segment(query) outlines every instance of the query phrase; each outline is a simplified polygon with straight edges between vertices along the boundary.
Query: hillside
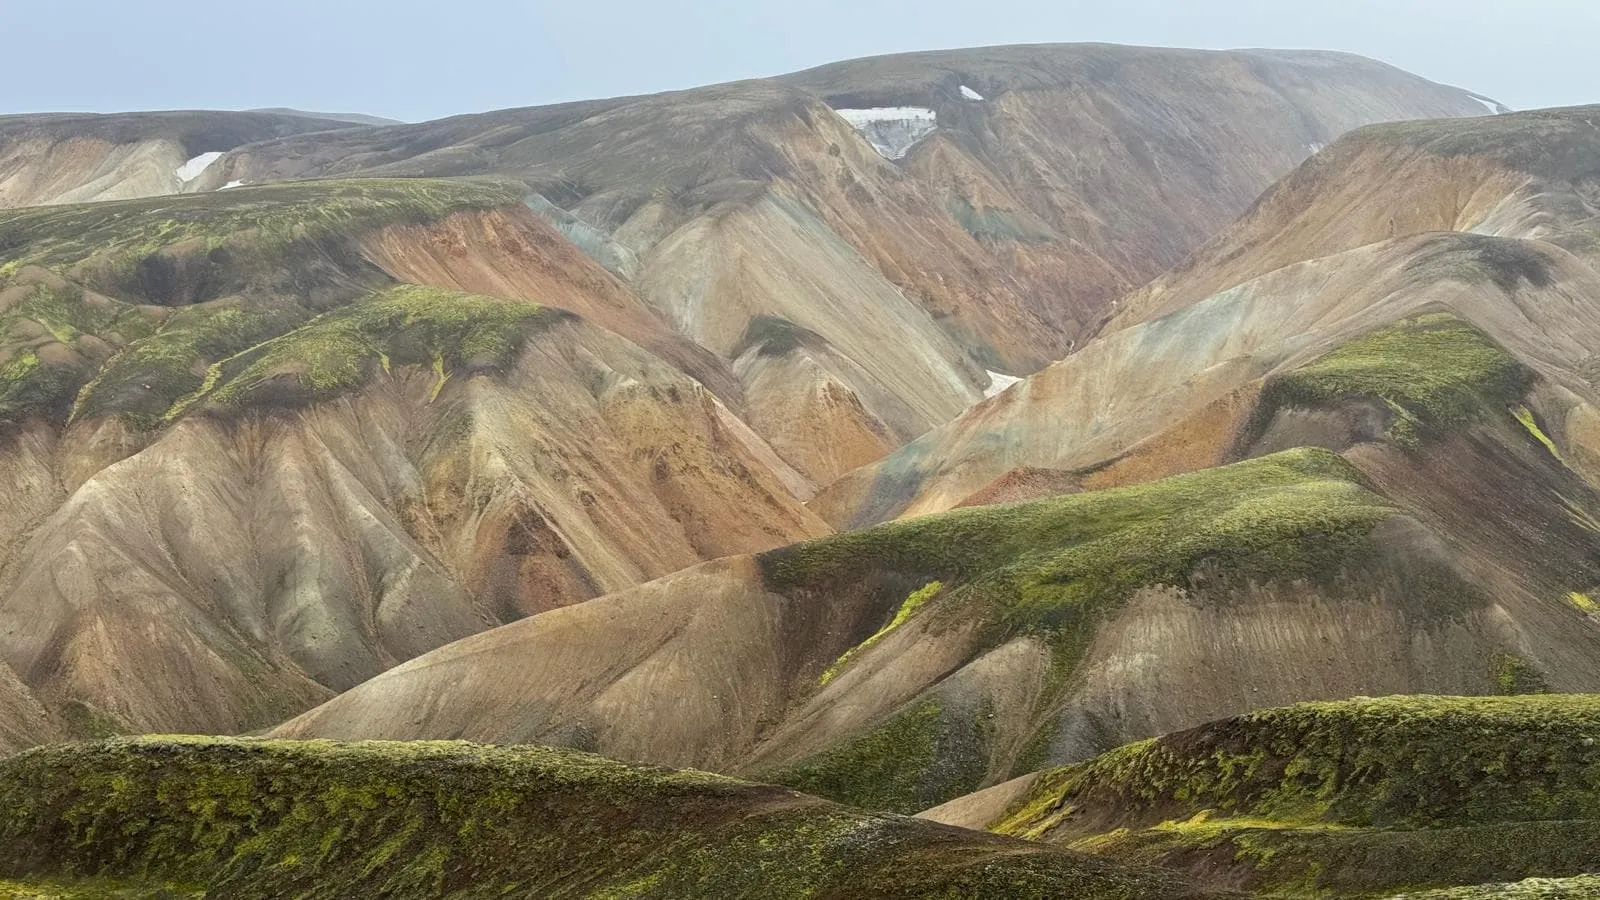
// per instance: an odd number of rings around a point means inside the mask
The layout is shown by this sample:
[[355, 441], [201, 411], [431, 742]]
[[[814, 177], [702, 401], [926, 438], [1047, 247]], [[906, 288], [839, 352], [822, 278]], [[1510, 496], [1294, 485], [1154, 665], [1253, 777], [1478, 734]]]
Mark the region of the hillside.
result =
[[1182, 265], [1130, 297], [1106, 333], [1067, 358], [881, 461], [840, 478], [815, 505], [835, 525], [851, 526], [951, 508], [1017, 470], [1076, 474], [1092, 487], [1186, 471], [1225, 460], [1262, 381], [1289, 370], [1338, 344], [1419, 312], [1447, 310], [1482, 329], [1541, 374], [1593, 407], [1594, 294], [1600, 281], [1595, 269], [1592, 154], [1600, 150], [1591, 111], [1581, 108], [1468, 120], [1388, 125], [1363, 130], [1327, 149], [1267, 193], [1254, 209]]
[[220, 188], [225, 182], [209, 177], [208, 166], [224, 153], [250, 143], [350, 126], [350, 122], [289, 110], [264, 110], [251, 112], [183, 111], [110, 114], [41, 114], [0, 116], [0, 209], [36, 205], [126, 199]]
[[[7, 668], [4, 737], [11, 746], [59, 734], [164, 728], [229, 733], [268, 725], [423, 651], [502, 622], [637, 584], [714, 557], [751, 552], [828, 531], [800, 502], [810, 489], [737, 415], [738, 384], [720, 361], [670, 331], [628, 292], [522, 204], [520, 191], [493, 182], [408, 180], [271, 186], [190, 197], [1, 212], [0, 475], [13, 500], [0, 516], [0, 656]], [[504, 266], [495, 252], [514, 248], [520, 265]], [[493, 295], [447, 289], [465, 279]]]
[[753, 773], [859, 805], [911, 812], [1054, 762], [1081, 759], [1122, 743], [1269, 705], [1311, 699], [1418, 691], [1463, 694], [1600, 688], [1588, 592], [1597, 579], [1594, 519], [1600, 497], [1552, 454], [1526, 405], [1549, 389], [1481, 334], [1439, 318], [1407, 325], [1473, 362], [1450, 380], [1401, 396], [1387, 421], [1366, 404], [1367, 382], [1340, 379], [1373, 349], [1359, 343], [1280, 383], [1253, 420], [1252, 456], [1286, 440], [1336, 441], [1343, 416], [1374, 434], [1342, 434], [1346, 460], [1325, 449], [1289, 450], [1154, 483], [914, 518], [681, 573], [640, 588], [478, 635], [398, 667], [277, 729], [284, 737], [466, 738], [567, 744], [630, 759]]
[[1587, 896], [1597, 858], [1596, 728], [1600, 726], [1600, 708], [1593, 697], [1545, 696], [1506, 698], [1401, 697], [1344, 701], [1270, 710], [1127, 746], [1081, 764], [1042, 773], [991, 825], [1000, 834], [1023, 835], [1129, 862], [1156, 863], [1193, 874], [1201, 883], [1281, 896], [1387, 896], [1403, 890], [1406, 897]]
[[637, 768], [575, 752], [459, 744], [306, 744], [194, 738], [150, 738], [39, 749], [0, 761], [0, 790], [8, 812], [0, 821], [0, 875], [13, 878], [137, 880], [150, 897], [164, 883], [175, 897], [190, 889], [235, 898], [385, 896], [488, 897], [933, 897], [1144, 898], [1205, 896], [1159, 870], [1116, 865], [1058, 849], [904, 818], [873, 816], [788, 791], [697, 772]]
[[[1360, 57], [1324, 53], [1206, 52], [1097, 45], [1037, 45], [912, 54], [853, 61], [789, 76], [671, 93], [492, 113], [306, 140], [286, 139], [244, 148], [219, 164], [225, 178], [250, 182], [310, 177], [506, 174], [519, 178], [575, 219], [569, 227], [628, 271], [648, 301], [700, 340], [725, 351], [737, 343], [750, 314], [782, 316], [835, 342], [849, 330], [818, 316], [828, 306], [883, 303], [870, 293], [903, 293], [989, 368], [1021, 374], [1061, 355], [1097, 327], [1107, 303], [1183, 257], [1317, 147], [1358, 125], [1409, 118], [1482, 115], [1485, 107], [1463, 90], [1443, 87]], [[787, 269], [785, 258], [803, 250], [833, 267], [850, 266], [859, 275], [805, 289], [805, 278], [774, 280], [752, 296], [751, 278]], [[878, 131], [899, 136], [875, 149], [868, 141]]]

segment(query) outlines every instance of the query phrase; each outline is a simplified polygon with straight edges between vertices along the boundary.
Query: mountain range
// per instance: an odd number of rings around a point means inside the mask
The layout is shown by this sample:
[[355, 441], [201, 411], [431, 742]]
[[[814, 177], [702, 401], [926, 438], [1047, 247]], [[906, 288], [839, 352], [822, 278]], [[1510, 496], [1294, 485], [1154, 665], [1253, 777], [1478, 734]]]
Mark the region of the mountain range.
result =
[[940, 896], [1111, 897], [1592, 895], [1600, 657], [1600, 193], [1600, 107], [1525, 112], [1346, 53], [1030, 45], [879, 57], [696, 90], [485, 113], [417, 124], [284, 110], [0, 116], [0, 486], [0, 751], [1, 896]]

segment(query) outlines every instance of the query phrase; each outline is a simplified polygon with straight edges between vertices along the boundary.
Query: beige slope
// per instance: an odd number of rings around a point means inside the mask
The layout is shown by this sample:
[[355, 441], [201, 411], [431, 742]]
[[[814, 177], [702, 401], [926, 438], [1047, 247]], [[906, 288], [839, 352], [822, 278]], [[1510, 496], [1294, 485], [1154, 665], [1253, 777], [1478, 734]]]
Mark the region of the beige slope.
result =
[[1586, 107], [1518, 113], [1467, 121], [1430, 121], [1372, 126], [1340, 140], [1269, 190], [1246, 216], [1211, 239], [1182, 264], [1124, 300], [1108, 328], [1125, 327], [1165, 315], [1222, 290], [1287, 265], [1384, 240], [1429, 232], [1457, 231], [1550, 241], [1588, 258], [1594, 255], [1595, 188], [1600, 174], [1591, 161], [1600, 143], [1600, 111]]
[[[1249, 391], [1263, 378], [1308, 360], [1357, 335], [1424, 309], [1449, 309], [1480, 327], [1541, 373], [1588, 398], [1591, 390], [1582, 378], [1600, 334], [1600, 313], [1588, 299], [1600, 290], [1600, 276], [1582, 260], [1549, 243], [1470, 235], [1435, 234], [1388, 241], [1283, 268], [1153, 321], [1109, 333], [1068, 357], [881, 461], [841, 478], [814, 501], [814, 509], [840, 527], [949, 509], [1017, 467], [1106, 472], [1117, 484], [1221, 463], [1249, 409]], [[1518, 275], [1519, 259], [1533, 266], [1537, 284]]]
[[185, 181], [177, 172], [188, 161], [208, 152], [224, 152], [252, 142], [352, 125], [305, 114], [265, 112], [160, 112], [109, 115], [53, 114], [0, 117], [0, 208], [110, 200], [166, 195], [197, 189], [214, 190], [225, 183], [213, 176]]
[[762, 587], [757, 563], [746, 557], [709, 563], [626, 592], [533, 618], [459, 642], [400, 667], [275, 730], [275, 735], [445, 735], [490, 742], [558, 742], [624, 758], [663, 763], [695, 761], [709, 768], [731, 770], [757, 740], [764, 723], [782, 714], [815, 647], [844, 649], [863, 612], [834, 605], [813, 616]]
[[[36, 700], [75, 734], [110, 729], [235, 732], [277, 721], [406, 659], [493, 625], [618, 591], [716, 557], [752, 553], [829, 531], [801, 502], [816, 489], [739, 416], [741, 386], [724, 363], [667, 328], [637, 297], [502, 189], [481, 184], [410, 181], [248, 188], [216, 195], [14, 212], [0, 224], [19, 236], [0, 296], [0, 482], [14, 500], [0, 517], [0, 656]], [[400, 277], [482, 289], [493, 296], [394, 284]], [[167, 227], [176, 207], [194, 236]]]
[[13, 562], [0, 607], [3, 658], [52, 706], [80, 701], [134, 730], [239, 731], [283, 716], [424, 651], [506, 620], [626, 587], [712, 557], [761, 549], [825, 530], [766, 469], [756, 441], [703, 389], [648, 354], [575, 320], [541, 332], [508, 375], [448, 381], [436, 400], [432, 373], [387, 377], [360, 395], [285, 417], [186, 418], [137, 454], [94, 475], [37, 527]]

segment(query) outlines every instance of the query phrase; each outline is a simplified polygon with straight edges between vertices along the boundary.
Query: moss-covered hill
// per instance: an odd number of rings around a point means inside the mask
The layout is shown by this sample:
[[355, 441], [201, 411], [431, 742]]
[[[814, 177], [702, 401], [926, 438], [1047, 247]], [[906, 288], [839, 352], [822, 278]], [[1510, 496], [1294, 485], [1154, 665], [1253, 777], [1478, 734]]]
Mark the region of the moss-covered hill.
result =
[[[1402, 447], [1416, 448], [1423, 438], [1456, 431], [1489, 414], [1506, 412], [1521, 402], [1535, 379], [1533, 373], [1478, 329], [1451, 314], [1436, 313], [1403, 320], [1346, 343], [1314, 361], [1266, 383], [1254, 417], [1258, 427], [1285, 406], [1330, 406], [1367, 399], [1382, 404], [1391, 418], [1386, 437]], [[1488, 267], [1483, 277], [1517, 279], [1519, 270], [1512, 261], [1471, 258], [1462, 264]]]
[[498, 182], [411, 180], [286, 184], [175, 198], [0, 211], [0, 428], [37, 417], [58, 421], [117, 414], [136, 427], [151, 428], [169, 420], [225, 379], [218, 398], [236, 406], [262, 394], [250, 388], [287, 355], [303, 359], [303, 384], [269, 394], [276, 400], [322, 399], [359, 381], [356, 372], [383, 358], [444, 368], [505, 363], [518, 342], [513, 334], [538, 308], [419, 289], [394, 289], [394, 282], [362, 258], [355, 242], [389, 225], [432, 222], [456, 212], [519, 204], [520, 192]]
[[1206, 874], [1215, 881], [1290, 896], [1374, 896], [1392, 892], [1576, 876], [1600, 866], [1600, 696], [1546, 695], [1496, 698], [1403, 697], [1320, 703], [1270, 710], [1123, 747], [1087, 762], [1042, 774], [1029, 793], [992, 826], [1000, 833], [1052, 841], [1128, 861], [1163, 864]]
[[[761, 558], [767, 585], [794, 596], [819, 597], [902, 586], [884, 628], [825, 668], [819, 683], [825, 686], [864, 661], [888, 631], [920, 618], [946, 623], [975, 620], [984, 622], [975, 655], [1025, 635], [1048, 646], [1053, 674], [1018, 775], [1053, 743], [1060, 725], [1050, 702], [1066, 689], [1101, 621], [1141, 589], [1164, 585], [1189, 592], [1200, 602], [1228, 603], [1233, 592], [1253, 583], [1320, 584], [1332, 589], [1361, 575], [1379, 554], [1369, 535], [1399, 510], [1362, 486], [1352, 466], [1330, 451], [1301, 449], [1144, 485], [915, 518], [769, 552]], [[994, 725], [929, 696], [864, 734], [767, 777], [804, 790], [871, 808], [915, 812], [975, 789], [994, 763], [990, 755], [1008, 736], [995, 734]], [[1419, 617], [1454, 615], [1472, 603], [1474, 590], [1432, 564], [1417, 564], [1405, 599]]]
[[38, 749], [0, 763], [0, 877], [61, 884], [65, 897], [82, 884], [82, 896], [113, 896], [126, 879], [219, 897], [920, 897], [1147, 898], [1191, 895], [1171, 876], [1087, 858], [1061, 850], [900, 818], [868, 815], [784, 790], [691, 771], [637, 768], [576, 752], [449, 743], [359, 744], [268, 742], [203, 738], [147, 738]]

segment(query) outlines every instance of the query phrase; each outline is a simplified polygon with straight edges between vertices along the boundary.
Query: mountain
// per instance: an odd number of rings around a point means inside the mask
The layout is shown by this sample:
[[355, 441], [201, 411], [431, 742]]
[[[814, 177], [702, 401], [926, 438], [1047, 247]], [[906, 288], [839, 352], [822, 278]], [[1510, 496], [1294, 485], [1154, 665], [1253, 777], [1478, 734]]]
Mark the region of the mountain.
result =
[[221, 187], [223, 182], [204, 178], [211, 163], [228, 151], [250, 143], [349, 125], [323, 116], [286, 110], [245, 112], [183, 111], [113, 114], [40, 114], [0, 116], [0, 209], [34, 205], [137, 198]]
[[[1600, 690], [1593, 590], [1600, 581], [1600, 494], [1596, 490], [1592, 348], [1600, 338], [1600, 280], [1585, 258], [1541, 238], [1438, 233], [1392, 238], [1288, 265], [1159, 318], [1117, 329], [878, 464], [828, 487], [811, 505], [841, 526], [869, 526], [743, 559], [713, 563], [636, 589], [472, 637], [397, 668], [280, 727], [282, 737], [466, 738], [568, 744], [622, 757], [752, 774], [865, 807], [912, 812], [1050, 764], [1078, 761], [1121, 744], [1282, 703], [1401, 693], [1476, 694]], [[1587, 218], [1544, 216], [1542, 227], [1579, 245]], [[1033, 489], [1049, 496], [1019, 503], [957, 507], [974, 495], [1026, 496]], [[1425, 126], [1473, 134], [1481, 122]], [[1537, 154], [1542, 126], [1519, 138]]]
[[[623, 287], [521, 204], [521, 192], [488, 182], [403, 180], [258, 187], [192, 197], [19, 210], [0, 216], [6, 257], [0, 388], [4, 481], [13, 499], [0, 520], [0, 655], [28, 690], [18, 710], [41, 704], [69, 729], [234, 732], [265, 726], [423, 651], [505, 621], [646, 581], [710, 558], [764, 549], [829, 530], [800, 504], [803, 483], [712, 389], [737, 399], [736, 382], [721, 362], [670, 331]], [[480, 285], [494, 296], [430, 287], [429, 280]]]
[[1226, 895], [1195, 891], [1160, 869], [1121, 866], [1051, 847], [906, 818], [870, 815], [782, 789], [696, 772], [637, 768], [575, 752], [458, 744], [302, 744], [202, 738], [151, 738], [39, 749], [0, 761], [0, 787], [10, 811], [0, 827], [0, 875], [36, 883], [61, 878], [90, 896], [95, 882], [142, 891], [137, 896], [320, 897], [368, 896], [709, 897], [925, 897], [1176, 898]]
[[[233, 733], [269, 726], [431, 650], [504, 623], [639, 587], [720, 557], [738, 559], [829, 534], [832, 502], [806, 506], [822, 487], [958, 416], [1008, 379], [985, 368], [1033, 369], [1094, 330], [1107, 298], [1175, 260], [1322, 141], [1377, 118], [1481, 113], [1473, 97], [1353, 56], [1259, 52], [1209, 53], [1100, 46], [1041, 46], [923, 54], [846, 63], [778, 79], [403, 125], [359, 125], [282, 111], [7, 118], [9, 203], [55, 204], [0, 211], [0, 479], [14, 499], [0, 514], [0, 737], [6, 748], [72, 735], [145, 730]], [[883, 612], [926, 581], [837, 612], [849, 629], [799, 650], [795, 668], [753, 679], [782, 698], [880, 625]], [[739, 736], [726, 757], [754, 765], [753, 745]]]
[[1076, 848], [1128, 863], [1155, 863], [1193, 875], [1200, 884], [1274, 896], [1581, 897], [1592, 895], [1600, 807], [1591, 773], [1597, 761], [1593, 736], [1600, 707], [1591, 695], [1502, 698], [1401, 697], [1366, 699], [1274, 709], [1117, 749], [1079, 765], [1048, 771], [1006, 788], [1010, 802], [930, 811], [929, 818], [950, 821], [981, 819], [997, 831]]
[[1091, 473], [1087, 485], [1122, 483], [1220, 462], [1261, 380], [1298, 365], [1336, 344], [1423, 309], [1450, 309], [1482, 328], [1540, 373], [1591, 404], [1592, 313], [1584, 298], [1595, 290], [1595, 170], [1590, 160], [1599, 147], [1592, 107], [1473, 119], [1374, 126], [1334, 144], [1270, 190], [1252, 210], [1181, 265], [1125, 299], [1101, 339], [891, 456], [839, 480], [817, 504], [819, 512], [841, 526], [950, 508], [1017, 470]]
[[[612, 242], [651, 303], [726, 350], [739, 340], [749, 313], [784, 316], [835, 341], [847, 332], [812, 308], [831, 297], [842, 303], [868, 285], [828, 285], [822, 296], [793, 296], [794, 285], [771, 285], [752, 298], [747, 281], [756, 270], [785, 271], [781, 250], [801, 247], [857, 269], [861, 257], [875, 272], [858, 276], [880, 289], [903, 293], [991, 368], [1030, 372], [1093, 332], [1109, 300], [1170, 266], [1248, 205], [1260, 191], [1320, 146], [1355, 126], [1394, 119], [1482, 115], [1486, 108], [1468, 92], [1440, 86], [1366, 59], [1339, 54], [1250, 51], [1215, 53], [1097, 45], [1040, 45], [912, 54], [842, 63], [790, 76], [658, 95], [499, 112], [314, 140], [286, 139], [245, 148], [223, 160], [224, 177], [254, 182], [291, 177], [512, 174], [578, 219], [589, 241]], [[873, 129], [898, 129], [905, 146], [871, 145]]]

